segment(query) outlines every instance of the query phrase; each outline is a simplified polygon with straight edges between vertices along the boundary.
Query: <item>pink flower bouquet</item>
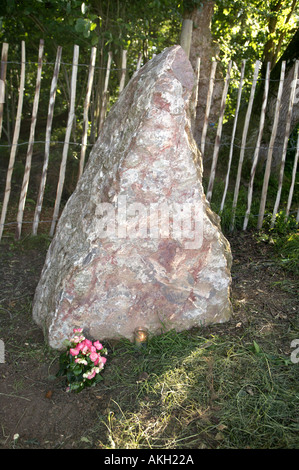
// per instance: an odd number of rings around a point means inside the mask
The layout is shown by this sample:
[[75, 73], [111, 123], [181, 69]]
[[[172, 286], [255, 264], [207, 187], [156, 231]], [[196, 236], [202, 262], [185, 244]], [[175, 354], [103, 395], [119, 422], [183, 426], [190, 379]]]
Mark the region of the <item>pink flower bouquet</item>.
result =
[[60, 355], [60, 368], [56, 376], [66, 376], [68, 383], [68, 390], [73, 391], [80, 392], [86, 387], [96, 385], [102, 378], [101, 373], [107, 358], [102, 356], [108, 352], [98, 340], [93, 342], [85, 338], [81, 328], [74, 328], [73, 332], [74, 336], [70, 340], [66, 340], [67, 350]]

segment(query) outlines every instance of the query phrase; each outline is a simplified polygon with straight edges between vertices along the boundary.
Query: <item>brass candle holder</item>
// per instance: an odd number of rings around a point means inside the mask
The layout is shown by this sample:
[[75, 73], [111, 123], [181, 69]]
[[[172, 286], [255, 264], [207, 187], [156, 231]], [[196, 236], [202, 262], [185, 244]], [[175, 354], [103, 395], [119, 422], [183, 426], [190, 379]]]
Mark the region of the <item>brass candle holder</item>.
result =
[[134, 343], [136, 348], [139, 349], [146, 348], [148, 339], [148, 330], [144, 327], [137, 327], [134, 331]]

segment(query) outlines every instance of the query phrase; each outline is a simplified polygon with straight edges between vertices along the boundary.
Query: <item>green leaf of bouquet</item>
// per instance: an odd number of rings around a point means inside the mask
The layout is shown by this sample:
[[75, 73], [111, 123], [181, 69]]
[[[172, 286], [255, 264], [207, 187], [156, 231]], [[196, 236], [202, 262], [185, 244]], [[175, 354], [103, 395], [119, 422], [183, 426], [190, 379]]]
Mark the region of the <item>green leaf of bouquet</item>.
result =
[[68, 353], [65, 352], [61, 354], [59, 358], [59, 362], [62, 363], [68, 361]]
[[74, 376], [73, 372], [71, 371], [67, 371], [66, 376], [69, 383], [73, 382]]
[[103, 378], [99, 372], [95, 377], [94, 380], [95, 383], [98, 383], [103, 380]]
[[76, 366], [72, 369], [74, 374], [77, 376], [81, 374], [82, 373], [82, 369], [81, 366], [78, 365]]
[[81, 382], [80, 383], [78, 382], [79, 383], [74, 383], [70, 385], [70, 390], [77, 392], [80, 392], [83, 388], [83, 386]]
[[67, 339], [63, 341], [63, 345], [67, 348], [70, 348], [72, 346], [71, 342]]

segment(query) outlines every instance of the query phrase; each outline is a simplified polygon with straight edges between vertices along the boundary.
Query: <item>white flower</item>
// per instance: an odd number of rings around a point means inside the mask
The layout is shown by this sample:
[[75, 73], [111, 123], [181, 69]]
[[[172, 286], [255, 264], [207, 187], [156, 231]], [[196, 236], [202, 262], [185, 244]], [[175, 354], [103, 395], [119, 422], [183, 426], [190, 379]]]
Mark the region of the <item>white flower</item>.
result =
[[77, 363], [86, 365], [88, 364], [87, 360], [86, 360], [83, 358], [78, 358], [74, 361]]
[[85, 340], [85, 337], [83, 335], [77, 336], [79, 335], [75, 335], [70, 341], [74, 343], [79, 343]]

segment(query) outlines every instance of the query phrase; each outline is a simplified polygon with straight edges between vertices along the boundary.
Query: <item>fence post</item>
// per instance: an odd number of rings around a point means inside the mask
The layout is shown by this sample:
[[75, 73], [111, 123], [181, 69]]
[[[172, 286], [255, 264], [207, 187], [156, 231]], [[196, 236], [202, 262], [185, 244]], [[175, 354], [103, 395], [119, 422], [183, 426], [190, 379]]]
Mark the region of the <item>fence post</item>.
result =
[[137, 64], [135, 73], [138, 72], [141, 67], [142, 55], [141, 51], [138, 56]]
[[258, 220], [257, 229], [260, 230], [262, 226], [265, 210], [266, 200], [269, 180], [271, 168], [273, 149], [274, 144], [278, 125], [280, 110], [281, 99], [283, 88], [285, 74], [286, 62], [283, 60], [281, 69], [280, 80], [277, 97], [274, 119], [271, 136], [269, 144], [268, 152], [263, 184], [261, 199], [260, 204]]
[[214, 182], [216, 171], [216, 167], [217, 163], [220, 144], [222, 131], [222, 127], [225, 109], [227, 93], [229, 88], [230, 76], [232, 65], [232, 61], [230, 61], [227, 72], [224, 89], [223, 90], [220, 110], [220, 114], [217, 129], [215, 142], [213, 156], [211, 169], [208, 187], [207, 192], [207, 199], [210, 203], [211, 200]]
[[226, 197], [229, 183], [230, 172], [232, 160], [233, 153], [233, 149], [235, 136], [237, 125], [239, 111], [241, 100], [243, 83], [245, 70], [246, 60], [243, 60], [241, 69], [241, 73], [239, 86], [238, 93], [236, 108], [232, 134], [231, 141], [229, 156], [227, 173], [226, 176], [225, 186], [221, 203], [220, 210], [220, 214], [221, 214], [223, 210]]
[[282, 155], [280, 167], [279, 178], [278, 190], [274, 207], [271, 222], [271, 228], [273, 228], [275, 223], [276, 218], [276, 214], [277, 214], [280, 201], [283, 179], [284, 171], [286, 156], [288, 142], [289, 138], [291, 122], [292, 112], [297, 82], [299, 60], [296, 60], [294, 68], [294, 75], [293, 80], [291, 85], [291, 89], [289, 101], [289, 104], [286, 121], [286, 127]]
[[53, 117], [57, 86], [58, 76], [60, 67], [62, 50], [61, 46], [58, 46], [57, 51], [52, 81], [51, 83], [50, 96], [49, 100], [47, 122], [46, 126], [45, 143], [45, 153], [40, 184], [38, 196], [35, 211], [32, 232], [33, 236], [37, 234], [38, 226], [41, 212], [47, 175], [48, 166], [50, 149], [50, 145], [51, 133]]
[[216, 61], [212, 61], [211, 71], [210, 75], [209, 86], [208, 90], [206, 107], [204, 121], [202, 130], [201, 141], [201, 149], [202, 159], [204, 155], [205, 142], [207, 131], [208, 121], [210, 110], [211, 104], [214, 85], [215, 75], [216, 71], [217, 63]]
[[258, 161], [258, 157], [259, 153], [261, 140], [264, 126], [266, 109], [269, 87], [270, 70], [271, 62], [267, 62], [267, 68], [265, 78], [265, 84], [264, 93], [261, 112], [259, 130], [255, 151], [252, 164], [250, 179], [248, 190], [248, 203], [243, 225], [243, 230], [246, 230], [248, 223], [250, 212], [252, 200], [253, 186], [256, 169]]
[[84, 104], [83, 119], [83, 130], [82, 143], [80, 159], [79, 167], [78, 180], [79, 180], [83, 172], [85, 159], [87, 141], [88, 125], [88, 113], [90, 102], [92, 87], [94, 76], [96, 53], [97, 50], [94, 46], [91, 50], [91, 55], [89, 71], [88, 79], [86, 96]]
[[38, 55], [38, 68], [37, 73], [35, 94], [34, 98], [32, 114], [30, 132], [27, 154], [24, 173], [23, 180], [19, 202], [17, 217], [16, 238], [18, 241], [21, 235], [23, 215], [27, 193], [28, 187], [31, 168], [32, 155], [33, 151], [35, 131], [37, 116], [41, 84], [42, 64], [44, 45], [44, 40], [40, 40], [39, 50]]
[[3, 232], [7, 209], [8, 204], [10, 196], [11, 188], [11, 181], [15, 159], [16, 153], [20, 130], [22, 112], [24, 91], [25, 77], [25, 43], [26, 42], [22, 41], [21, 46], [21, 70], [19, 94], [16, 119], [12, 144], [7, 174], [3, 205], [2, 210], [0, 222], [0, 240], [1, 240]]
[[122, 70], [120, 82], [119, 89], [119, 94], [121, 93], [124, 88], [125, 82], [126, 73], [127, 57], [127, 50], [123, 50], [122, 53], [122, 64], [121, 66]]
[[111, 50], [108, 54], [108, 58], [107, 65], [105, 80], [103, 92], [102, 97], [102, 103], [100, 115], [100, 119], [98, 133], [99, 134], [102, 128], [105, 118], [107, 106], [108, 91], [108, 87], [110, 75], [112, 58], [112, 54]]
[[0, 139], [1, 137], [2, 131], [3, 115], [5, 96], [5, 86], [6, 78], [7, 66], [8, 50], [9, 46], [7, 43], [3, 43], [2, 48], [1, 60], [0, 81], [0, 88], [1, 86], [0, 93]]
[[241, 144], [241, 148], [238, 167], [236, 182], [235, 187], [233, 203], [232, 208], [232, 216], [230, 228], [230, 231], [233, 231], [234, 227], [236, 209], [239, 192], [243, 162], [244, 158], [246, 142], [249, 125], [253, 103], [254, 96], [257, 80], [259, 69], [261, 63], [260, 61], [256, 61], [253, 79], [249, 101], [247, 109], [243, 131]]
[[76, 83], [77, 83], [78, 60], [79, 56], [79, 46], [75, 45], [74, 47], [73, 62], [71, 82], [71, 91], [70, 106], [67, 125], [65, 138], [60, 169], [59, 179], [57, 188], [57, 192], [54, 209], [53, 217], [51, 226], [50, 231], [50, 236], [53, 236], [59, 215], [59, 211], [61, 199], [65, 176], [67, 158], [70, 138], [75, 112]]
[[288, 217], [292, 201], [293, 193], [295, 184], [297, 167], [299, 154], [299, 134], [298, 132], [297, 141], [297, 146], [296, 153], [294, 161], [292, 175], [292, 179], [290, 188], [289, 193], [287, 206], [286, 213], [286, 218]]
[[200, 69], [200, 64], [201, 60], [199, 56], [196, 60], [195, 74], [196, 78], [196, 89], [194, 103], [193, 120], [194, 125], [195, 123], [196, 116], [197, 110], [198, 97], [199, 87]]

